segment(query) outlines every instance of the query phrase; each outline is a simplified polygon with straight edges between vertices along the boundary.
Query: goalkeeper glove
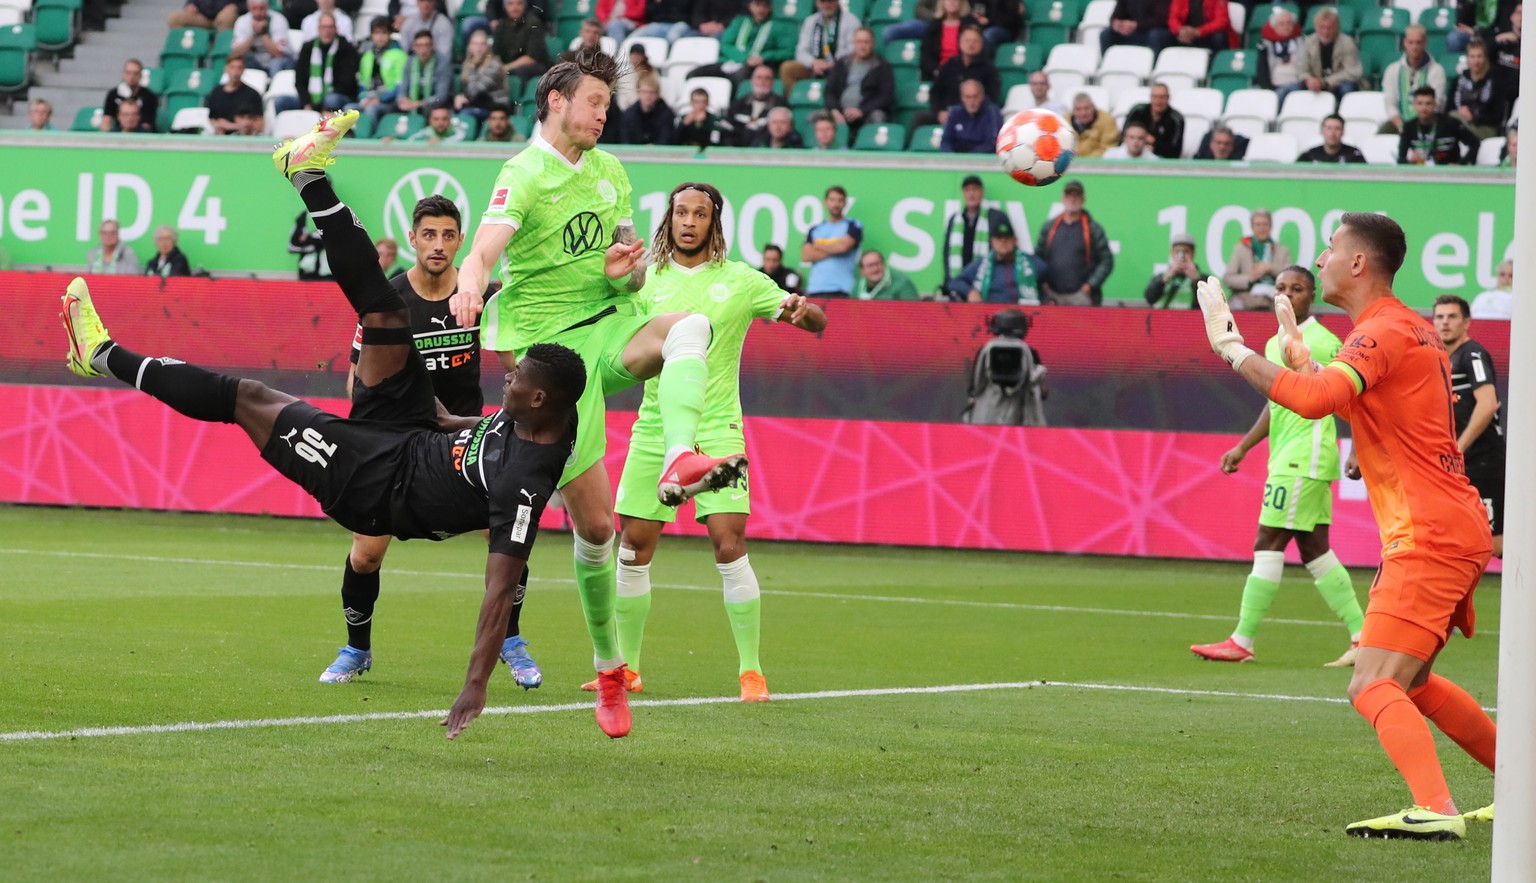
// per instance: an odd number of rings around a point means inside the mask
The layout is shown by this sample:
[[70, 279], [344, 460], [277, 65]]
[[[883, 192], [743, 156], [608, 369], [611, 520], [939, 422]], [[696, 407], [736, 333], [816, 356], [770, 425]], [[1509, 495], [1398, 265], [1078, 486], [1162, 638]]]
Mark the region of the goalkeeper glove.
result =
[[1207, 336], [1213, 350], [1231, 365], [1235, 370], [1255, 352], [1245, 346], [1227, 302], [1226, 295], [1217, 277], [1211, 276], [1197, 283], [1196, 289], [1197, 299], [1204, 315]]
[[1275, 309], [1279, 325], [1279, 342], [1285, 364], [1288, 368], [1303, 374], [1314, 374], [1318, 367], [1311, 357], [1310, 349], [1305, 343], [1297, 324], [1293, 307], [1287, 295], [1277, 295], [1275, 299]]

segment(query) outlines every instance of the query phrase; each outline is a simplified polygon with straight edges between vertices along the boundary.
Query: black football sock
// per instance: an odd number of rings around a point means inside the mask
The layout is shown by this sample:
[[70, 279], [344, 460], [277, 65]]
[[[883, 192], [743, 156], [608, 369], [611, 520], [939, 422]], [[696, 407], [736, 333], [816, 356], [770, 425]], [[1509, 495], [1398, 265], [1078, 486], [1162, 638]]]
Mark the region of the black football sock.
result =
[[325, 173], [306, 171], [295, 174], [293, 181], [321, 235], [333, 276], [358, 314], [404, 310], [406, 306], [403, 299], [390, 285], [378, 263], [376, 248], [358, 218], [336, 195]]
[[509, 617], [506, 637], [511, 638], [520, 634], [520, 615], [522, 610], [527, 589], [529, 575], [526, 565], [521, 577], [514, 598], [514, 602]]
[[183, 415], [205, 422], [233, 423], [239, 382], [238, 378], [214, 373], [169, 357], [153, 358], [137, 354], [114, 342], [110, 342], [97, 350], [90, 360], [96, 370], [105, 372], [161, 401]]
[[380, 592], [380, 572], [360, 573], [354, 570], [348, 554], [345, 566], [341, 592], [348, 634], [348, 644], [355, 649], [364, 651], [371, 650], [371, 625], [375, 604]]

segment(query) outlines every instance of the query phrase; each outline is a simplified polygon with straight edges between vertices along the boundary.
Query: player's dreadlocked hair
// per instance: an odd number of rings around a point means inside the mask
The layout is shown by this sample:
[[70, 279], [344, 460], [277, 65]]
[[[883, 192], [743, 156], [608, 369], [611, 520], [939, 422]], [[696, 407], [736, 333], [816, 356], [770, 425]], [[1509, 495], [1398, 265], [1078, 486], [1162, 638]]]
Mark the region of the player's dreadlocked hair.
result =
[[536, 384], [548, 394], [561, 406], [573, 406], [584, 392], [587, 380], [584, 361], [575, 351], [558, 344], [535, 344], [524, 353], [520, 363], [521, 369], [531, 373]]
[[712, 212], [707, 244], [710, 263], [722, 263], [726, 260], [727, 250], [722, 221], [723, 198], [719, 190], [710, 184], [699, 182], [685, 182], [676, 186], [669, 196], [664, 222], [658, 226], [653, 238], [650, 261], [659, 269], [668, 264], [675, 249], [671, 228], [671, 219], [677, 195], [690, 190], [704, 194], [711, 202]]
[[613, 90], [619, 77], [618, 63], [611, 57], [600, 51], [581, 50], [577, 53], [573, 60], [560, 62], [551, 67], [539, 80], [536, 101], [536, 115], [539, 122], [546, 121], [549, 109], [548, 101], [549, 93], [553, 91], [559, 92], [569, 103], [584, 76], [591, 76], [600, 80]]

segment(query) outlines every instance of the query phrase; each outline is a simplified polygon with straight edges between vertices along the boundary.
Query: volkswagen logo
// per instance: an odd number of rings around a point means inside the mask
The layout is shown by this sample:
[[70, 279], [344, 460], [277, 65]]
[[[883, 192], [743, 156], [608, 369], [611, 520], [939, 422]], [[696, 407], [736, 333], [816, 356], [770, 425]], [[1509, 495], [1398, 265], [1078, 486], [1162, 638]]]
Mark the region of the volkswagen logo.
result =
[[389, 191], [383, 210], [383, 223], [384, 235], [397, 241], [403, 258], [414, 260], [415, 255], [409, 244], [408, 235], [412, 228], [412, 214], [418, 201], [428, 195], [441, 195], [453, 202], [464, 217], [469, 214], [467, 194], [461, 184], [448, 172], [434, 168], [423, 168], [411, 172], [398, 180]]
[[591, 212], [581, 212], [573, 217], [564, 228], [563, 242], [566, 253], [574, 257], [578, 257], [592, 250], [606, 248], [603, 225], [599, 217]]

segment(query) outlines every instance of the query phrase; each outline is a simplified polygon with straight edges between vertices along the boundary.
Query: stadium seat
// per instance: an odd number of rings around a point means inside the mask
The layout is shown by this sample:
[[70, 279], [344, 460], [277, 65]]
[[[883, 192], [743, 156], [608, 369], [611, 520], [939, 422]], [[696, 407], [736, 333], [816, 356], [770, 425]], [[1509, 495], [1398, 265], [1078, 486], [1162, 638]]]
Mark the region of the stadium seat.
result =
[[824, 91], [825, 81], [817, 79], [805, 79], [795, 83], [788, 98], [790, 106], [795, 108], [808, 107], [825, 108]]
[[162, 96], [169, 96], [175, 94], [188, 94], [201, 98], [206, 97], [218, 84], [220, 78], [215, 72], [201, 68], [179, 68], [165, 73], [163, 86], [159, 91]]
[[1240, 35], [1245, 34], [1245, 27], [1247, 19], [1247, 8], [1240, 3], [1236, 2], [1228, 2], [1227, 6], [1228, 10], [1230, 24], [1233, 31]]
[[458, 114], [453, 117], [452, 123], [455, 131], [463, 134], [463, 138], [459, 143], [469, 143], [475, 141], [479, 135], [481, 124], [477, 118], [470, 115]]
[[379, 122], [374, 132], [376, 138], [390, 137], [398, 139], [406, 139], [424, 127], [424, 119], [420, 114], [412, 113], [392, 113], [384, 116]]
[[1067, 92], [1060, 92], [1053, 87], [1050, 93], [1050, 97], [1066, 106], [1069, 112], [1066, 116], [1070, 117], [1070, 110], [1077, 94], [1085, 94], [1090, 98], [1095, 107], [1102, 111], [1108, 112], [1111, 105], [1111, 98], [1108, 92], [1103, 87], [1095, 85], [1083, 85]]
[[861, 128], [853, 146], [857, 150], [882, 151], [901, 151], [905, 149], [907, 138], [905, 127], [893, 124], [867, 124]]
[[[1391, 6], [1407, 13], [1407, 22], [1416, 21], [1423, 11], [1436, 5], [1436, 0], [1393, 0]], [[1363, 16], [1360, 20], [1364, 22], [1366, 20]], [[1372, 9], [1373, 13], [1377, 10]]]
[[1278, 98], [1274, 92], [1266, 89], [1245, 89], [1235, 91], [1227, 97], [1223, 120], [1235, 130], [1247, 134], [1267, 131], [1268, 127], [1276, 118], [1278, 110]]
[[1209, 68], [1209, 86], [1229, 95], [1235, 91], [1246, 89], [1252, 86], [1257, 70], [1258, 53], [1253, 50], [1222, 50]]
[[208, 108], [200, 106], [180, 108], [168, 126], [168, 132], [184, 134], [199, 134], [210, 135], [214, 133], [210, 120]]
[[1282, 7], [1290, 10], [1300, 21], [1301, 13], [1297, 5], [1293, 3], [1269, 3], [1255, 5], [1247, 21], [1241, 45], [1245, 47], [1252, 47], [1256, 45], [1259, 37], [1259, 33], [1268, 21], [1276, 7]]
[[1027, 83], [1012, 86], [1004, 94], [1003, 115], [1005, 119], [1010, 115], [1033, 105], [1032, 96]]
[[271, 131], [272, 137], [280, 141], [300, 136], [306, 133], [321, 121], [321, 115], [315, 111], [300, 109], [292, 109], [276, 114]]
[[[268, 99], [280, 96], [297, 96], [296, 77], [294, 70], [284, 70], [279, 72], [271, 77], [263, 94]], [[246, 78], [242, 77], [242, 82], [247, 82]]]
[[815, 8], [813, 0], [773, 0], [773, 18], [793, 23], [798, 26]]
[[9, 101], [11, 96], [24, 92], [31, 85], [31, 57], [36, 48], [36, 39], [34, 27], [28, 24], [16, 24], [0, 29], [0, 93]]
[[1209, 122], [1221, 118], [1226, 98], [1220, 90], [1206, 87], [1197, 87], [1183, 90], [1170, 90], [1170, 105], [1188, 119], [1194, 117], [1205, 119]]
[[1145, 83], [1153, 68], [1154, 54], [1150, 48], [1131, 45], [1116, 45], [1108, 48], [1100, 61], [1096, 76], [1097, 82], [1113, 93]]
[[1115, 0], [1091, 0], [1084, 9], [1082, 17], [1077, 29], [1077, 42], [1087, 45], [1095, 46], [1099, 45], [1100, 33], [1110, 25], [1112, 14], [1116, 4]]
[[[682, 37], [671, 45], [665, 65], [665, 73], [671, 77], [673, 70], [680, 70], [685, 78], [688, 72], [699, 66], [718, 63], [720, 42], [712, 37]], [[662, 66], [654, 63], [658, 70], [663, 70]]]
[[1310, 8], [1306, 16], [1304, 31], [1308, 35], [1315, 31], [1315, 20], [1320, 11], [1324, 9], [1332, 9], [1339, 14], [1341, 33], [1352, 34], [1357, 31], [1356, 11], [1353, 7], [1346, 5], [1331, 6], [1327, 5], [1317, 5]]
[[222, 68], [230, 52], [233, 42], [233, 30], [216, 32], [212, 40], [209, 52], [210, 65], [217, 68]]
[[198, 28], [183, 28], [171, 30], [167, 35], [160, 57], [160, 68], [167, 70], [190, 67], [200, 67], [208, 54], [212, 31]]
[[[266, 95], [271, 78], [266, 71], [253, 67], [248, 66], [241, 76], [242, 83], [250, 87], [260, 94]], [[209, 71], [207, 76], [212, 77], [216, 76], [218, 85], [222, 85], [227, 81], [227, 77], [221, 71]], [[291, 70], [284, 73], [292, 73]]]
[[907, 149], [912, 152], [939, 152], [942, 139], [943, 127], [935, 125], [919, 126], [912, 131]]
[[5, 6], [0, 6], [0, 27], [6, 27], [23, 24], [26, 20], [26, 15], [24, 11], [16, 8]]
[[1211, 127], [1211, 122], [1203, 117], [1186, 117], [1186, 123], [1184, 133], [1184, 138], [1181, 153], [1181, 158], [1192, 158], [1198, 150], [1200, 143]]
[[1376, 61], [1375, 70], [1380, 71], [1386, 63], [1401, 53], [1400, 44], [1403, 31], [1411, 20], [1409, 12], [1401, 8], [1383, 7], [1361, 20], [1357, 38], [1363, 62], [1369, 68]]
[[645, 49], [647, 59], [655, 69], [662, 70], [669, 55], [670, 45], [665, 37], [643, 37], [630, 35], [619, 47], [617, 58], [627, 62], [630, 48], [634, 45], [642, 45]]
[[711, 112], [719, 116], [724, 116], [731, 103], [731, 81], [724, 77], [709, 77], [691, 77], [684, 81], [682, 101], [677, 108], [680, 112], [686, 108], [692, 91], [700, 87], [709, 93], [709, 105]]
[[1498, 166], [1500, 161], [1500, 154], [1506, 144], [1506, 138], [1501, 136], [1483, 139], [1480, 144], [1475, 165], [1482, 166]]
[[1261, 133], [1250, 137], [1249, 145], [1243, 159], [1248, 161], [1294, 163], [1300, 153], [1297, 139], [1290, 135], [1279, 133]]
[[1397, 164], [1397, 158], [1399, 142], [1399, 135], [1383, 134], [1369, 136], [1361, 141], [1357, 145], [1366, 158], [1368, 163], [1393, 165]]
[[1052, 81], [1053, 91], [1059, 94], [1074, 92], [1079, 86], [1089, 83], [1097, 67], [1098, 57], [1097, 47], [1089, 47], [1078, 44], [1064, 43], [1052, 48], [1043, 69]]
[[916, 0], [871, 0], [867, 7], [867, 17], [862, 20], [873, 28], [878, 34], [885, 25], [915, 19]]
[[1116, 117], [1117, 123], [1123, 126], [1123, 120], [1130, 110], [1136, 106], [1150, 101], [1150, 87], [1144, 86], [1134, 86], [1110, 93], [1110, 111]]
[[33, 24], [35, 28], [38, 49], [53, 54], [56, 68], [58, 55], [74, 46], [81, 28], [82, 0], [39, 0], [33, 10]]
[[1175, 46], [1163, 50], [1158, 56], [1156, 63], [1151, 72], [1151, 82], [1167, 84], [1171, 91], [1197, 86], [1205, 80], [1210, 66], [1210, 52], [1202, 48]]
[[1358, 91], [1344, 95], [1340, 101], [1337, 113], [1344, 119], [1347, 139], [1375, 133], [1381, 124], [1387, 117], [1384, 95], [1378, 91]]
[[1006, 43], [999, 46], [994, 55], [994, 63], [1001, 73], [1005, 73], [1011, 70], [1016, 70], [1031, 73], [1042, 68], [1049, 52], [1048, 47], [1036, 44], [1016, 43]]
[[[1026, 0], [1026, 14], [1030, 42], [1059, 45], [1067, 42], [1072, 31], [1079, 23], [1082, 13], [1077, 0]], [[1097, 51], [1097, 43], [1092, 48]]]
[[879, 53], [895, 68], [899, 69], [904, 68], [919, 69], [921, 58], [921, 40], [896, 40], [882, 46]]
[[597, 0], [564, 0], [559, 6], [558, 20], [574, 19], [579, 21], [596, 16]]
[[69, 131], [74, 132], [96, 132], [100, 130], [100, 124], [103, 114], [103, 108], [99, 105], [79, 108]]
[[169, 132], [173, 121], [181, 110], [203, 106], [204, 101], [203, 97], [184, 92], [167, 94], [161, 101], [154, 120], [148, 120], [158, 132]]
[[1337, 100], [1333, 94], [1325, 91], [1316, 93], [1304, 89], [1289, 93], [1277, 114], [1277, 131], [1290, 134], [1299, 141], [1316, 136], [1323, 118], [1335, 112]]
[[1429, 50], [1432, 55], [1443, 49], [1446, 34], [1455, 28], [1456, 20], [1456, 8], [1452, 6], [1435, 6], [1422, 10], [1415, 22], [1424, 26], [1427, 31]]

